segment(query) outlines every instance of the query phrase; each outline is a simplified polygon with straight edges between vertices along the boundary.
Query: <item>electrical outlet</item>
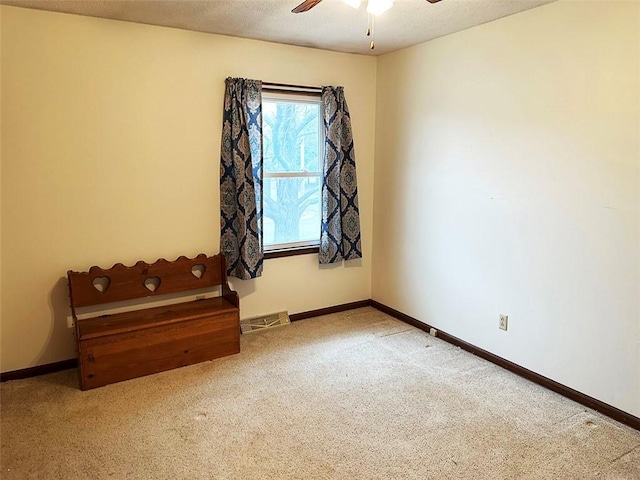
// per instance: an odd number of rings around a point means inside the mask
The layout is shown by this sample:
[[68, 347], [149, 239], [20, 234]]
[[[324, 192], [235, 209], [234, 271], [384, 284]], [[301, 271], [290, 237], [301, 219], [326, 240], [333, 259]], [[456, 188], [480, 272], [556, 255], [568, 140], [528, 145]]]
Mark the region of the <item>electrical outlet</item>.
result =
[[67, 328], [71, 329], [74, 328], [74, 320], [72, 316], [67, 316]]
[[500, 315], [499, 324], [499, 328], [506, 331], [508, 330], [508, 315], [504, 315], [502, 314]]

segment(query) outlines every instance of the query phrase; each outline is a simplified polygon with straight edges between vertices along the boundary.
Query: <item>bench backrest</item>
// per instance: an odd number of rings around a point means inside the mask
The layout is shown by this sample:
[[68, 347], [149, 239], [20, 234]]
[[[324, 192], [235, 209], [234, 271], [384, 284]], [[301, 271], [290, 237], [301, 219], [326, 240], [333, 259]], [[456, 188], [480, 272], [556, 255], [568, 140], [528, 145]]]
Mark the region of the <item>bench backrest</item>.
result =
[[75, 317], [75, 308], [149, 297], [223, 285], [223, 289], [228, 288], [225, 258], [220, 254], [208, 257], [203, 253], [192, 259], [182, 256], [174, 261], [160, 259], [151, 264], [140, 261], [131, 267], [127, 267], [119, 263], [108, 269], [103, 269], [96, 266], [91, 267], [88, 272], [67, 271], [71, 304]]

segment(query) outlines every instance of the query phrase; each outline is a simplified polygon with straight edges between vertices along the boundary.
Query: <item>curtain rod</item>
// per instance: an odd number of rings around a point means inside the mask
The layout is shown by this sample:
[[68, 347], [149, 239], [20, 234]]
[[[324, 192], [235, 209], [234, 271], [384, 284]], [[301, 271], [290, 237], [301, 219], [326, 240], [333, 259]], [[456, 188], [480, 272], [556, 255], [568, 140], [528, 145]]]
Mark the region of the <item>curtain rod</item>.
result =
[[322, 87], [290, 84], [269, 82], [263, 82], [262, 85], [269, 89], [293, 89], [309, 91], [321, 93], [322, 91]]

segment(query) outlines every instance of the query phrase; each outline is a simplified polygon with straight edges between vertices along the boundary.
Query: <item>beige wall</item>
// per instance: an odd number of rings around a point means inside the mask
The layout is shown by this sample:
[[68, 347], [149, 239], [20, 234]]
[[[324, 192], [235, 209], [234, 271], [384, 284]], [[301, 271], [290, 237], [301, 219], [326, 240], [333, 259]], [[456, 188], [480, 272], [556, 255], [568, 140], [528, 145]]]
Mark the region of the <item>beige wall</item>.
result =
[[[2, 344], [2, 327], [1, 329], [2, 321], [2, 270], [1, 266], [2, 264], [2, 210], [1, 206], [2, 192], [2, 162], [0, 161], [0, 347]], [[2, 40], [1, 29], [0, 32], [0, 92], [2, 91]], [[2, 143], [2, 135], [0, 134], [0, 159], [1, 161]], [[3, 11], [0, 6], [0, 28], [2, 25], [2, 15]], [[2, 112], [2, 96], [0, 93], [0, 112]], [[0, 113], [0, 132], [2, 131], [2, 117]], [[0, 368], [1, 366], [1, 359], [0, 361]]]
[[[374, 239], [373, 298], [516, 363], [633, 414], [640, 415], [640, 239], [639, 4], [635, 2], [557, 2], [378, 58]], [[510, 316], [508, 333], [497, 329], [501, 312]]]
[[242, 317], [286, 309], [292, 313], [370, 298], [376, 60], [371, 58], [135, 24], [2, 6], [2, 16], [2, 344], [1, 368], [4, 372], [74, 357], [73, 332], [67, 327], [68, 305], [65, 274], [68, 269], [84, 269], [95, 264], [107, 267], [118, 261], [128, 264], [140, 259], [151, 260], [219, 251], [219, 155], [224, 77], [241, 76], [275, 82], [344, 85], [352, 116], [357, 152], [364, 259], [345, 266], [319, 269], [316, 255], [266, 260], [263, 279], [233, 284], [241, 294]]

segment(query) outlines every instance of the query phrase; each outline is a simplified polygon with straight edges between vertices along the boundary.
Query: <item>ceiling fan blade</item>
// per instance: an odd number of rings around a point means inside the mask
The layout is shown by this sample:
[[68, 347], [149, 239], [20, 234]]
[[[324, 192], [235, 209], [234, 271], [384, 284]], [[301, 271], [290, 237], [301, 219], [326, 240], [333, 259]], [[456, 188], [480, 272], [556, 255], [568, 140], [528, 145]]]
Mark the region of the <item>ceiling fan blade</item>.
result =
[[427, 0], [428, 2], [433, 4], [438, 2], [442, 0]]
[[300, 4], [292, 10], [292, 13], [302, 13], [307, 11], [314, 7], [318, 4], [323, 0], [305, 0]]

